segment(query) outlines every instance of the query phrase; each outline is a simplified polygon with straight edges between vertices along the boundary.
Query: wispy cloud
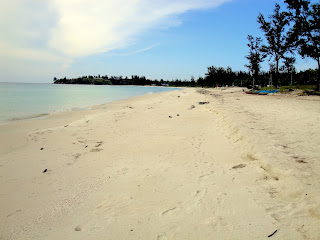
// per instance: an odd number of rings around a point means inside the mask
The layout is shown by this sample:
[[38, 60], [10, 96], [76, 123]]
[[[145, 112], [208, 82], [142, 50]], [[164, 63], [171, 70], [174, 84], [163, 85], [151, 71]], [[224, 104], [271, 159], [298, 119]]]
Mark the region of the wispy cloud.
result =
[[[1, 1], [0, 6], [0, 47], [5, 48], [5, 55], [12, 55], [12, 57], [19, 57], [43, 60], [59, 60], [62, 58], [72, 59], [112, 51], [110, 50], [122, 49], [137, 42], [141, 36], [149, 30], [158, 27], [168, 28], [179, 24], [178, 16], [188, 11], [200, 9], [212, 8], [216, 7], [229, 0], [148, 0], [50, 0], [46, 1], [38, 0], [12, 0], [8, 1]], [[132, 54], [148, 50], [155, 46], [151, 46], [137, 51]]]
[[115, 52], [111, 51], [106, 53], [107, 56], [129, 56], [134, 55], [148, 51], [160, 45], [161, 44], [153, 44], [153, 45], [143, 48], [132, 51], [126, 52]]

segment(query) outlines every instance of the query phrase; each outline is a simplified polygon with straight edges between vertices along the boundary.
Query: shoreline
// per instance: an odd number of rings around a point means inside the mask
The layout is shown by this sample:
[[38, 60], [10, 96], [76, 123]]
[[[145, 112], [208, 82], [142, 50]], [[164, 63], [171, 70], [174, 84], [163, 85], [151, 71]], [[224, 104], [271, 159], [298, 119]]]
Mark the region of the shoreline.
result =
[[317, 190], [320, 186], [320, 165], [319, 161], [320, 129], [316, 127], [320, 116], [320, 98], [288, 95], [255, 96], [244, 94], [240, 88], [217, 89], [185, 88], [181, 90], [132, 97], [128, 99], [97, 106], [89, 110], [59, 113], [45, 118], [18, 122], [0, 126], [0, 186], [3, 191], [0, 197], [0, 217], [5, 222], [0, 228], [0, 236], [4, 239], [57, 239], [63, 237], [69, 239], [190, 239], [262, 239], [277, 230], [275, 236], [282, 239], [318, 239], [320, 235], [318, 227], [320, 223], [320, 195]]
[[[38, 119], [52, 115], [67, 112], [80, 111], [85, 110], [89, 110], [96, 107], [97, 106], [109, 104], [113, 102], [128, 99], [132, 97], [140, 96], [149, 94], [151, 93], [145, 93], [145, 94], [128, 97], [126, 97], [122, 99], [109, 101], [109, 102], [99, 104], [95, 104], [87, 106], [81, 107], [72, 107], [67, 109], [61, 110], [56, 110], [52, 112], [45, 112], [39, 113], [32, 115], [27, 115], [20, 117], [16, 117], [8, 119], [3, 120], [0, 122], [0, 126], [15, 122], [27, 120]], [[157, 88], [155, 87], [165, 88], [162, 86], [149, 86], [129, 85], [119, 85], [113, 86], [115, 85], [109, 85], [112, 87], [118, 87], [116, 86], [127, 87], [150, 87]], [[12, 83], [15, 84], [47, 84], [60, 85], [62, 84], [44, 83]], [[168, 88], [180, 90], [183, 88], [173, 87], [165, 87]], [[68, 84], [71, 85], [78, 85], [85, 86], [87, 85], [75, 84]], [[151, 94], [155, 94], [152, 91]], [[171, 91], [173, 90], [169, 90], [167, 91]], [[92, 85], [95, 86], [97, 85]]]
[[[1, 124], [0, 125], [0, 153], [1, 155], [2, 149], [8, 149], [9, 145], [14, 145], [15, 140], [11, 139], [8, 142], [5, 135], [14, 129], [18, 128], [21, 131], [16, 135], [22, 134], [26, 134], [27, 131], [34, 131], [37, 127], [37, 123], [45, 125], [48, 124], [61, 125], [65, 125], [70, 121], [76, 121], [79, 117], [83, 117], [87, 115], [93, 115], [97, 113], [101, 110], [111, 106], [116, 106], [123, 102], [139, 100], [140, 98], [144, 98], [148, 96], [153, 95], [171, 92], [173, 91], [167, 91], [165, 92], [149, 93], [145, 94], [122, 99], [103, 104], [93, 105], [85, 109], [79, 110], [72, 110], [50, 113], [45, 116], [41, 117], [37, 117], [25, 118], [19, 120], [15, 120]], [[180, 91], [184, 89], [180, 88], [180, 90], [173, 90], [176, 91]], [[22, 124], [25, 127], [21, 127]], [[1, 140], [6, 140], [6, 141], [1, 141]]]

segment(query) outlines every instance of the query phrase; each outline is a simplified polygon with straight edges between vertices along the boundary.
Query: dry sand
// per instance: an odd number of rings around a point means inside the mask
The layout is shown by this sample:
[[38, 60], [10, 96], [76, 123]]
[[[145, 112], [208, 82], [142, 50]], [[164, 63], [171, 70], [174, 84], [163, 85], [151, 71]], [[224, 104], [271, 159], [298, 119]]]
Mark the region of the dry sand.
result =
[[0, 239], [111, 239], [115, 240], [128, 239], [191, 239], [267, 239], [269, 235], [277, 231], [271, 238], [285, 240], [320, 239], [320, 98], [303, 96], [278, 94], [263, 96], [244, 94], [240, 88], [210, 90], [192, 89], [141, 96], [83, 111], [57, 114], [41, 119], [16, 122], [0, 126]]

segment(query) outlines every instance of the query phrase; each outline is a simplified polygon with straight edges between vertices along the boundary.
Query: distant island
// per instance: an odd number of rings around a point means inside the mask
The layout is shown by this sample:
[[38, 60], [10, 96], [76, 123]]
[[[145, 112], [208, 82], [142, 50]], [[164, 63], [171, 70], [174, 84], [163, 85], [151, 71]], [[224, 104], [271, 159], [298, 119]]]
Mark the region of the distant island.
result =
[[152, 80], [148, 79], [144, 76], [142, 76], [132, 75], [131, 78], [126, 77], [124, 78], [121, 76], [112, 76], [108, 77], [107, 75], [103, 76], [98, 75], [96, 76], [91, 76], [89, 75], [71, 79], [65, 78], [60, 79], [54, 78], [53, 80], [55, 85], [56, 84], [77, 84], [98, 85], [141, 85], [162, 86], [168, 86], [168, 81], [164, 81], [163, 79], [159, 80]]

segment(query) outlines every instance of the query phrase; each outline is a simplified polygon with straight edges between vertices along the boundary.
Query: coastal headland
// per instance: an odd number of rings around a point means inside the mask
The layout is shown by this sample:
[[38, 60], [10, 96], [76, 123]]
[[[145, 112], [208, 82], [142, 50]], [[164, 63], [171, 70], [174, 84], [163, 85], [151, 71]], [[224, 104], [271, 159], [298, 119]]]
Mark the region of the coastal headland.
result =
[[320, 239], [320, 98], [316, 96], [301, 96], [295, 93], [285, 94], [253, 95], [245, 94], [242, 88], [219, 88], [215, 89], [185, 88], [179, 91], [150, 94], [95, 107], [89, 110], [59, 113], [40, 119], [18, 121], [0, 126], [0, 239], [105, 239], [152, 239], [156, 240], [175, 239], [265, 239], [270, 238], [286, 240]]

